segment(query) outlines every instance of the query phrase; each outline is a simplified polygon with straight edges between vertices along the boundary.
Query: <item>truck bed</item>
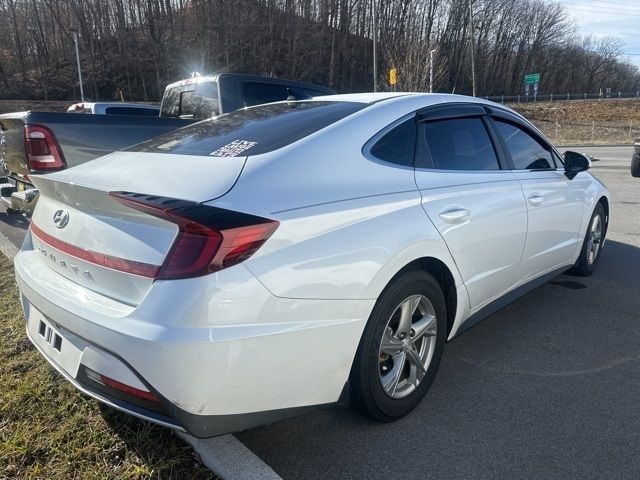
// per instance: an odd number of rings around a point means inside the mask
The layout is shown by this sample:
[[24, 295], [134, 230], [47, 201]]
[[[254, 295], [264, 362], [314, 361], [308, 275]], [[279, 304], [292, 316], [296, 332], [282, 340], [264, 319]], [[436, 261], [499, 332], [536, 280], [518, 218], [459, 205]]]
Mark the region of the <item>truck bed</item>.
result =
[[191, 124], [194, 120], [141, 116], [115, 115], [77, 115], [66, 113], [28, 111], [0, 115], [0, 155], [7, 171], [22, 176], [30, 174], [26, 161], [24, 138], [24, 125], [44, 125], [53, 132], [62, 151], [68, 168], [155, 137], [172, 130]]

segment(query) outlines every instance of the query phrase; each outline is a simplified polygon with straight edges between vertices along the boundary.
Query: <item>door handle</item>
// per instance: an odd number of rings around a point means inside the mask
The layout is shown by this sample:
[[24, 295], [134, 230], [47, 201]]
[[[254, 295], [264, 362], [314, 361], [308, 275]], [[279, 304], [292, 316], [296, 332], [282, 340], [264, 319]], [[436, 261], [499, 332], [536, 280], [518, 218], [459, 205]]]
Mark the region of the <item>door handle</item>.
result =
[[528, 197], [528, 202], [533, 206], [538, 206], [543, 203], [544, 198], [543, 196], [536, 194], [535, 194]]
[[470, 211], [465, 208], [455, 206], [457, 207], [451, 207], [440, 212], [439, 215], [441, 219], [447, 223], [452, 224], [457, 224], [465, 222], [469, 219], [471, 214]]

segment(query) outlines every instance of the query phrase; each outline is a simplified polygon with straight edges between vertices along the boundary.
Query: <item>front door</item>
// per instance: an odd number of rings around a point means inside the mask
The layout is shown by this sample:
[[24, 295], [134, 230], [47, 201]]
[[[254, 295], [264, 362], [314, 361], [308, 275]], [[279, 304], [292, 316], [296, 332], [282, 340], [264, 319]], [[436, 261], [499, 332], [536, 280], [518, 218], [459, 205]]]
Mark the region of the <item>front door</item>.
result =
[[583, 216], [585, 181], [580, 175], [571, 180], [565, 175], [559, 158], [550, 145], [532, 131], [526, 129], [526, 126], [504, 118], [493, 118], [493, 125], [503, 144], [506, 152], [510, 157], [515, 177], [521, 182], [528, 213], [528, 232], [521, 265], [517, 275], [517, 281], [521, 282], [572, 262], [576, 257], [579, 250], [579, 233]]

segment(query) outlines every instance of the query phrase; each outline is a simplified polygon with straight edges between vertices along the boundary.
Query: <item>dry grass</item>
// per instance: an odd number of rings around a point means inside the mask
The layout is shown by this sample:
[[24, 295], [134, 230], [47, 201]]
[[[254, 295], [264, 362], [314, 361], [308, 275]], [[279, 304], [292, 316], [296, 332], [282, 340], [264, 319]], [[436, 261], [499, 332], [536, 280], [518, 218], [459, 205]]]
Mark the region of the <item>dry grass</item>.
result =
[[590, 124], [594, 121], [598, 123], [610, 123], [628, 127], [629, 122], [640, 124], [640, 99], [609, 99], [611, 100], [564, 101], [511, 104], [507, 105], [531, 120], [546, 121], [558, 121], [566, 123]]
[[531, 120], [550, 140], [559, 145], [600, 144], [631, 144], [635, 138], [640, 137], [640, 99], [612, 99], [604, 100], [542, 102], [522, 104], [510, 104], [509, 106]]
[[11, 262], [0, 253], [0, 479], [125, 479], [170, 478], [207, 479], [216, 478], [202, 466], [191, 449], [166, 429], [152, 425], [103, 406], [77, 391], [48, 365], [27, 339]]

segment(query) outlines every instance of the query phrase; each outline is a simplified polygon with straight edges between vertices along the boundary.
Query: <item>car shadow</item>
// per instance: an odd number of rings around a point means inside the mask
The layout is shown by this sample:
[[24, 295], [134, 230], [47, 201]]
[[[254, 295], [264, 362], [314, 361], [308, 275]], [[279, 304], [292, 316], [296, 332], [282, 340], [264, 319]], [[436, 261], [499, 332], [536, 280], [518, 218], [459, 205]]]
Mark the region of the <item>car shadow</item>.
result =
[[[411, 415], [389, 424], [375, 423], [344, 408], [335, 407], [238, 434], [236, 436], [284, 478], [426, 478], [465, 478], [473, 471], [473, 478], [557, 478], [568, 475], [574, 478], [623, 477], [638, 469], [638, 462], [627, 461], [640, 453], [637, 435], [640, 425], [636, 401], [640, 394], [640, 298], [637, 285], [640, 268], [640, 248], [608, 239], [597, 272], [589, 278], [563, 274], [522, 297], [447, 344], [439, 373], [426, 398]], [[616, 448], [602, 447], [612, 441]]]

